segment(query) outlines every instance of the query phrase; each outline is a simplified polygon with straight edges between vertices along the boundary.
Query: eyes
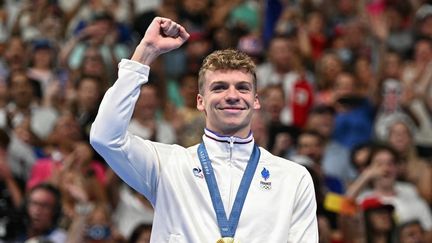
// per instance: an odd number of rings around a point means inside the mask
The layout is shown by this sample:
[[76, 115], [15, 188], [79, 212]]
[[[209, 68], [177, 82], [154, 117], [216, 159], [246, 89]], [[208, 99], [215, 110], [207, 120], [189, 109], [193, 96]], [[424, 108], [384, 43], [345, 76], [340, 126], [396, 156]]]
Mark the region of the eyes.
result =
[[[222, 82], [213, 82], [215, 83], [211, 84], [210, 89], [212, 92], [219, 93], [229, 89], [230, 85], [231, 85], [230, 83]], [[241, 93], [248, 93], [252, 91], [252, 84], [248, 82], [239, 82], [235, 84], [234, 85], [236, 90], [237, 90]]]

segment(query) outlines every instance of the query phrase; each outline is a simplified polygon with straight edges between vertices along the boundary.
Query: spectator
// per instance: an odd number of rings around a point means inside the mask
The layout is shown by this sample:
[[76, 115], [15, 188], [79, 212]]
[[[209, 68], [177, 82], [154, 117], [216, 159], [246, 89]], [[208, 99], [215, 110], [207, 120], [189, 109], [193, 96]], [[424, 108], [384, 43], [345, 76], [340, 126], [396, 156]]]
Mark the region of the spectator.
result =
[[418, 156], [416, 148], [414, 144], [414, 130], [415, 128], [409, 118], [405, 117], [396, 116], [394, 120], [388, 124], [387, 131], [387, 135], [385, 139], [399, 154], [401, 157], [400, 172], [399, 179], [408, 181], [412, 183], [416, 186], [419, 193], [431, 206], [432, 204], [432, 193], [431, 189], [432, 181], [432, 165], [429, 164], [423, 159]]
[[96, 116], [99, 105], [103, 95], [105, 86], [104, 85], [103, 80], [95, 76], [84, 76], [79, 79], [74, 88], [69, 91], [70, 95], [68, 103], [68, 109], [73, 113], [79, 124], [83, 132], [85, 138], [87, 138], [89, 134], [91, 124]]
[[78, 172], [88, 176], [94, 176], [102, 187], [105, 185], [105, 170], [100, 162], [93, 160], [93, 150], [87, 142], [80, 141], [74, 143], [68, 150], [66, 154], [61, 155], [58, 159], [54, 153], [54, 157], [39, 160], [35, 164], [32, 169], [29, 180], [27, 182], [27, 189], [30, 189], [40, 183], [50, 181], [58, 184], [62, 170], [70, 170]]
[[268, 149], [269, 138], [268, 123], [268, 122], [264, 113], [263, 115], [263, 112], [257, 112], [253, 114], [252, 118], [251, 129], [254, 134], [254, 138], [256, 143], [261, 147]]
[[61, 194], [57, 187], [50, 184], [39, 184], [33, 188], [28, 194], [26, 201], [24, 218], [22, 218], [24, 224], [19, 235], [16, 239], [16, 241], [20, 242], [32, 239], [33, 240], [49, 241], [55, 243], [64, 243], [66, 240], [67, 234], [63, 229], [59, 228], [58, 223], [62, 213], [61, 202]]
[[44, 153], [46, 157], [50, 157], [58, 161], [64, 158], [67, 153], [71, 150], [75, 142], [82, 141], [84, 137], [79, 124], [75, 117], [70, 112], [64, 111], [57, 120], [53, 130], [44, 142], [45, 144], [44, 149]]
[[381, 56], [381, 61], [378, 72], [379, 72], [378, 80], [383, 80], [390, 79], [401, 80], [401, 77], [404, 66], [404, 62], [403, 64], [404, 59], [397, 53], [393, 51], [388, 51], [381, 54], [384, 56]]
[[372, 131], [374, 115], [374, 109], [369, 101], [366, 97], [359, 95], [358, 90], [358, 82], [352, 74], [347, 72], [343, 72], [338, 75], [335, 81], [333, 89], [333, 97], [334, 95], [336, 113], [334, 130], [332, 135], [333, 139], [349, 149], [350, 149], [356, 145], [370, 140], [372, 136]]
[[11, 73], [16, 71], [25, 69], [26, 65], [26, 60], [27, 44], [20, 36], [14, 35], [8, 39], [5, 50], [4, 55], [4, 60], [6, 65], [6, 69], [2, 73], [3, 77], [2, 77], [5, 81], [10, 74]]
[[[396, 181], [397, 175], [397, 166], [400, 162], [397, 153], [391, 147], [383, 145], [378, 145], [372, 151], [369, 160], [369, 166], [359, 175], [358, 179], [351, 184], [347, 191], [347, 196], [360, 202], [365, 198], [373, 196], [378, 198], [383, 201], [390, 203], [395, 207], [395, 214], [399, 224], [414, 219], [418, 219], [427, 232], [427, 237], [430, 237], [432, 230], [432, 214], [425, 200], [420, 197], [417, 192], [414, 185], [410, 183]], [[370, 189], [367, 185], [371, 185]]]
[[416, 30], [416, 34], [419, 36], [432, 37], [432, 29], [431, 25], [432, 21], [432, 5], [429, 3], [425, 3], [419, 7], [413, 16], [414, 18], [415, 16], [415, 21], [416, 21], [414, 26]]
[[276, 84], [268, 86], [262, 90], [262, 112], [264, 116], [262, 119], [267, 119], [267, 130], [268, 136], [267, 147], [273, 154], [286, 157], [290, 155], [293, 151], [300, 131], [296, 126], [288, 125], [283, 124], [281, 120], [282, 118], [282, 112], [286, 104], [286, 100], [284, 90], [280, 84]]
[[11, 133], [11, 145], [9, 149], [9, 163], [14, 175], [23, 180], [24, 184], [27, 179], [30, 169], [38, 156], [42, 156], [43, 152], [41, 149], [43, 140], [47, 137], [53, 128], [57, 118], [57, 113], [52, 108], [39, 106], [36, 101], [32, 84], [32, 80], [27, 77], [24, 71], [14, 71], [9, 78], [9, 86], [11, 98], [7, 106], [0, 110], [0, 127], [2, 127]]
[[374, 124], [374, 133], [376, 138], [381, 140], [385, 137], [384, 133], [386, 133], [388, 124], [395, 116], [406, 116], [410, 113], [407, 113], [402, 104], [403, 94], [404, 91], [401, 83], [399, 80], [391, 79], [386, 79], [381, 83], [380, 92], [382, 97], [378, 105], [379, 105], [375, 119]]
[[183, 146], [188, 147], [201, 141], [201, 138], [203, 134], [202, 132], [205, 126], [205, 118], [203, 114], [196, 109], [197, 102], [196, 101], [196, 96], [198, 93], [198, 78], [195, 74], [189, 73], [181, 77], [180, 82], [180, 93], [183, 100], [183, 106], [179, 107], [174, 118], [171, 122], [174, 127], [175, 127], [178, 140], [178, 143]]
[[331, 106], [315, 106], [309, 114], [306, 128], [310, 130], [314, 130], [322, 136], [324, 145], [323, 157], [321, 162], [323, 171], [325, 174], [333, 176], [337, 178], [345, 184], [354, 178], [354, 172], [349, 159], [350, 151], [331, 137], [334, 129], [335, 111]]
[[427, 88], [431, 82], [432, 73], [432, 69], [430, 68], [432, 64], [432, 39], [424, 37], [416, 40], [414, 46], [412, 61], [407, 63], [403, 69], [402, 77], [401, 81], [404, 85], [404, 87], [412, 90], [414, 97], [425, 97], [428, 90]]
[[327, 36], [325, 32], [325, 21], [323, 13], [319, 11], [314, 11], [307, 14], [305, 26], [304, 26], [306, 30], [308, 39], [311, 47], [309, 58], [312, 60], [318, 60], [323, 53], [325, 48], [328, 44], [328, 40]]
[[20, 188], [11, 171], [7, 161], [7, 149], [10, 143], [10, 139], [8, 135], [4, 130], [0, 129], [0, 216], [0, 222], [3, 222], [0, 226], [0, 241], [5, 240], [12, 240], [16, 233], [18, 229], [16, 224], [17, 218], [19, 218], [18, 212], [23, 200], [23, 194]]
[[317, 89], [315, 92], [315, 103], [318, 105], [333, 105], [335, 101], [333, 95], [333, 89], [336, 78], [343, 70], [344, 68], [342, 61], [336, 53], [328, 51], [322, 55], [320, 59], [316, 61], [315, 68], [316, 66], [315, 74], [317, 77]]
[[[13, 26], [12, 33], [22, 36], [25, 41], [29, 41], [38, 38], [51, 36], [54, 37], [62, 34], [65, 27], [65, 23], [63, 18], [63, 14], [61, 10], [56, 1], [24, 1], [21, 5], [21, 7], [16, 18]], [[54, 17], [58, 22], [59, 26], [50, 24], [53, 22], [49, 19]], [[49, 29], [46, 27], [51, 27]], [[55, 35], [52, 35], [53, 32]], [[56, 31], [59, 33], [55, 33]]]
[[371, 142], [367, 142], [358, 145], [354, 147], [353, 148], [350, 152], [350, 161], [352, 165], [356, 172], [356, 177], [364, 171], [368, 166], [368, 162], [371, 151], [375, 143]]
[[102, 186], [98, 181], [97, 177], [92, 173], [83, 173], [80, 171], [65, 167], [58, 172], [58, 181], [57, 179], [58, 186], [62, 194], [62, 204], [63, 214], [60, 222], [61, 228], [69, 229], [76, 219], [78, 219], [82, 212], [80, 206], [87, 206], [91, 208], [97, 205], [105, 207], [112, 207], [108, 200], [106, 187]]
[[40, 99], [45, 95], [47, 90], [49, 86], [54, 85], [55, 82], [59, 82], [59, 78], [56, 72], [56, 51], [54, 45], [49, 40], [45, 39], [39, 39], [32, 42], [30, 65], [27, 71], [28, 77], [38, 82], [41, 88]]
[[110, 75], [107, 69], [108, 67], [104, 62], [102, 54], [98, 48], [94, 47], [88, 47], [84, 52], [83, 58], [78, 68], [71, 71], [67, 86], [72, 86], [76, 85], [81, 78], [89, 76], [99, 78], [104, 91], [109, 88], [113, 81], [110, 79]]
[[157, 113], [160, 106], [160, 100], [157, 94], [157, 90], [155, 85], [150, 84], [141, 87], [141, 92], [137, 102], [135, 106], [134, 113], [128, 129], [131, 133], [135, 134], [140, 137], [146, 139], [151, 139], [155, 141], [171, 144], [176, 142], [177, 139], [175, 131], [171, 124], [161, 118], [157, 118]]
[[86, 186], [69, 186], [68, 190], [75, 201], [74, 213], [74, 217], [68, 231], [68, 237], [66, 242], [72, 242], [70, 243], [79, 242], [90, 243], [103, 242], [110, 243], [119, 242], [123, 242], [124, 238], [120, 236], [116, 228], [112, 224], [109, 208], [107, 204], [90, 201], [90, 195], [84, 190], [88, 185]]
[[128, 243], [148, 243], [150, 242], [150, 238], [152, 227], [152, 225], [146, 224], [140, 224], [142, 225], [138, 225], [134, 230], [130, 238], [129, 239]]
[[312, 130], [310, 131], [305, 131], [301, 132], [298, 138], [297, 145], [296, 154], [299, 155], [306, 156], [312, 160], [313, 164], [312, 168], [320, 179], [323, 187], [327, 188], [327, 190], [337, 193], [342, 194], [345, 190], [343, 183], [339, 179], [324, 172], [322, 166], [322, 162], [324, 150], [324, 138], [317, 132]]
[[118, 29], [115, 28], [115, 22], [112, 16], [106, 12], [102, 12], [100, 13], [95, 13], [91, 21], [77, 34], [70, 38], [61, 50], [59, 54], [60, 62], [72, 70], [78, 69], [81, 65], [84, 59], [85, 50], [88, 48], [95, 48], [99, 50], [103, 59], [103, 63], [107, 68], [110, 78], [116, 70], [116, 65], [119, 60], [128, 56], [129, 52], [127, 46], [119, 42], [119, 34]]
[[[36, 95], [40, 87], [36, 84], [34, 80], [30, 79], [22, 69], [21, 71], [11, 72], [9, 79], [9, 87], [11, 98], [7, 106], [0, 111], [2, 119], [0, 122], [0, 126], [12, 129], [19, 125], [23, 121], [27, 118], [30, 120], [31, 129], [35, 136], [33, 139], [41, 139], [46, 138], [51, 131], [57, 118], [57, 113], [51, 107], [41, 107], [38, 103]], [[35, 146], [36, 141], [32, 141]]]
[[202, 32], [206, 27], [206, 25], [209, 20], [209, 11], [208, 11], [211, 2], [208, 0], [183, 0], [185, 1], [180, 1], [179, 6], [179, 22], [187, 29], [191, 32]]
[[293, 125], [300, 128], [304, 125], [307, 114], [313, 102], [313, 88], [311, 82], [312, 79], [301, 63], [300, 58], [295, 47], [296, 41], [286, 36], [274, 36], [269, 45], [267, 61], [261, 64], [257, 68], [258, 89], [260, 90], [272, 84], [278, 84], [282, 85], [286, 98], [286, 104], [281, 114], [281, 122], [285, 125]]
[[398, 233], [397, 238], [399, 239], [398, 243], [426, 243], [425, 233], [424, 230], [422, 226], [418, 220], [414, 220], [402, 224], [398, 226]]
[[364, 222], [366, 241], [368, 243], [394, 243], [395, 219], [394, 221], [393, 214], [394, 208], [391, 204], [383, 203], [377, 198], [372, 197], [364, 199], [361, 203], [361, 208], [364, 214]]
[[366, 57], [360, 57], [355, 60], [354, 65], [354, 74], [359, 84], [359, 94], [370, 99], [373, 103], [378, 88], [375, 71], [374, 72], [373, 67], [370, 59]]
[[432, 121], [429, 110], [432, 110], [432, 83], [427, 87], [426, 96], [422, 98], [415, 96], [408, 108], [411, 113], [416, 117], [418, 122], [418, 126], [416, 131], [414, 135], [414, 142], [416, 146], [419, 151], [419, 156], [429, 160], [432, 158]]

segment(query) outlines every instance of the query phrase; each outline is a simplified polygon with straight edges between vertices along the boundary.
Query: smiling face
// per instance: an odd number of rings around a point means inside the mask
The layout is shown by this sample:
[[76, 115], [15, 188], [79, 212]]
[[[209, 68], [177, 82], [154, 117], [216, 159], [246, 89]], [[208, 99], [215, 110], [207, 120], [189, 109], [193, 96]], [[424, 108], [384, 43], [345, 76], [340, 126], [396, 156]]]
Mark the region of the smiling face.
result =
[[374, 186], [382, 188], [392, 188], [396, 180], [397, 174], [397, 167], [395, 155], [390, 151], [386, 149], [380, 149], [370, 156], [372, 157], [371, 161], [371, 165], [374, 165], [377, 169], [381, 171], [381, 176], [375, 179]]
[[255, 89], [253, 79], [253, 75], [243, 70], [220, 70], [212, 71], [208, 70], [204, 75], [205, 83], [204, 81], [202, 94], [198, 94], [197, 99], [197, 107], [200, 111], [204, 111], [206, 115], [206, 128], [223, 135], [233, 135], [241, 137], [245, 137], [249, 134], [251, 127], [251, 122], [253, 111], [260, 108], [260, 104]]
[[199, 72], [199, 93], [197, 97], [197, 109], [206, 113], [206, 128], [222, 135], [245, 137], [249, 134], [251, 127], [251, 122], [253, 111], [260, 108], [260, 104], [258, 98], [256, 90], [256, 79], [255, 64], [251, 58], [242, 52], [229, 49], [225, 50], [219, 50], [212, 53], [205, 58]]

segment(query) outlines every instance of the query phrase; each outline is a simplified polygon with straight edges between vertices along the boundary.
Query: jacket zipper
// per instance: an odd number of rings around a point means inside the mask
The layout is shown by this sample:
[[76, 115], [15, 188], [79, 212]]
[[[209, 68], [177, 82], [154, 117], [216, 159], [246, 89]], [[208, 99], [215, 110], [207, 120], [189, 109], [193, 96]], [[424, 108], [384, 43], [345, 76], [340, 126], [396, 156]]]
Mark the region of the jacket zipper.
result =
[[229, 159], [231, 165], [232, 162], [232, 156], [234, 144], [234, 141], [235, 139], [232, 135], [229, 140], [230, 154]]

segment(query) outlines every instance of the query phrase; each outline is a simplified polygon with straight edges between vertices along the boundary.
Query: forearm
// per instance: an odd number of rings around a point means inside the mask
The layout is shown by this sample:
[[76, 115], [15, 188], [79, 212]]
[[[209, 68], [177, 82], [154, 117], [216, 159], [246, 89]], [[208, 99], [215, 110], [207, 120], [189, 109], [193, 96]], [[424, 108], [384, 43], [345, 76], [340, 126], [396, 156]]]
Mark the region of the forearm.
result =
[[368, 176], [364, 174], [360, 174], [360, 175], [348, 188], [346, 192], [346, 197], [352, 200], [355, 200], [362, 190], [366, 187], [370, 180]]
[[5, 181], [10, 194], [11, 194], [12, 202], [15, 208], [19, 208], [21, 206], [23, 198], [22, 195], [21, 191], [19, 188], [19, 187], [13, 178], [7, 178]]
[[69, 243], [76, 243], [83, 242], [84, 240], [84, 236], [86, 224], [86, 216], [79, 216], [75, 217], [68, 231], [68, 237], [66, 242]]
[[85, 237], [85, 232], [87, 224], [87, 220], [89, 216], [92, 212], [94, 208], [94, 205], [88, 202], [78, 202], [75, 206], [75, 215], [69, 228], [68, 233], [67, 243], [76, 243], [83, 242]]
[[426, 200], [429, 205], [432, 205], [432, 192], [431, 188], [432, 182], [432, 166], [428, 166], [422, 171], [417, 173], [421, 173], [416, 184], [419, 191], [419, 194]]
[[78, 36], [72, 36], [70, 40], [66, 42], [66, 43], [60, 51], [59, 56], [59, 60], [60, 66], [64, 67], [68, 67], [68, 60], [72, 51], [77, 45], [80, 40], [80, 37]]

